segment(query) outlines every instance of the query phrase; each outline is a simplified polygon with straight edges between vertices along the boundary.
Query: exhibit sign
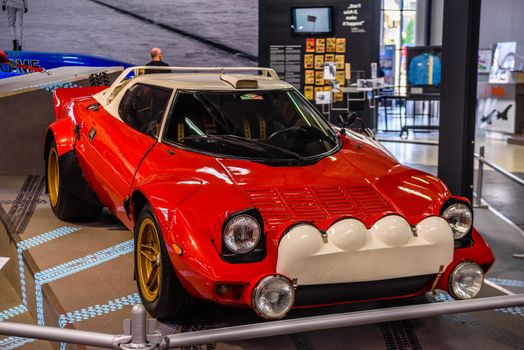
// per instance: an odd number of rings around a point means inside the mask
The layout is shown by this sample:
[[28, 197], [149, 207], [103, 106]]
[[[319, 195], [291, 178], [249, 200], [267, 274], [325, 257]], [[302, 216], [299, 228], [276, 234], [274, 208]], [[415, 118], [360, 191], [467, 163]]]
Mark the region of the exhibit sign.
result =
[[331, 92], [329, 91], [317, 91], [315, 95], [315, 103], [319, 105], [326, 104], [330, 104], [331, 102]]
[[269, 54], [270, 67], [274, 69], [280, 77], [297, 88], [297, 89], [301, 89], [301, 79], [302, 45], [270, 45], [270, 56]]
[[344, 18], [343, 16], [342, 27], [349, 27], [352, 34], [356, 34], [357, 33], [362, 34], [366, 33], [366, 20], [362, 16], [363, 5], [364, 1], [356, 1], [347, 5], [346, 9], [343, 12]]
[[[309, 37], [304, 39], [305, 49], [303, 60], [304, 75], [303, 73], [304, 91], [305, 97], [309, 100], [313, 100], [318, 104], [315, 92], [336, 90], [334, 95], [330, 102], [343, 101], [343, 95], [339, 88], [332, 88], [336, 85], [331, 81], [336, 81], [338, 87], [345, 85], [346, 52], [346, 38], [340, 37], [317, 38]], [[325, 99], [320, 100], [325, 104]]]
[[490, 49], [480, 49], [478, 55], [478, 73], [481, 74], [489, 74], [492, 62], [492, 50]]
[[508, 133], [512, 134], [516, 132], [516, 84], [492, 84], [483, 82], [478, 84], [477, 118], [480, 128], [496, 132]]
[[389, 44], [387, 45], [382, 45], [380, 48], [380, 68], [384, 77], [386, 87], [387, 86], [395, 86], [395, 71], [394, 73], [395, 65], [395, 45]]
[[515, 56], [517, 48], [517, 42], [500, 42], [497, 43], [491, 67], [489, 79], [490, 83], [507, 83], [511, 82], [511, 73], [515, 68]]

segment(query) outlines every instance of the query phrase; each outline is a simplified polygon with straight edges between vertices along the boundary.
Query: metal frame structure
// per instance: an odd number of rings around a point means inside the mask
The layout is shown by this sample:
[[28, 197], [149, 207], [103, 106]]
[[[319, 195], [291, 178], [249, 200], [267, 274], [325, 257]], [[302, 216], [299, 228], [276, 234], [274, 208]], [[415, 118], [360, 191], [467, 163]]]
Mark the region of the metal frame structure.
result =
[[117, 335], [59, 328], [7, 322], [0, 322], [0, 334], [11, 336], [18, 336], [51, 341], [55, 341], [114, 349], [134, 349], [155, 350], [180, 348], [209, 343], [227, 342], [312, 331], [403, 320], [430, 317], [448, 314], [468, 312], [520, 306], [524, 305], [524, 294], [492, 297], [468, 300], [397, 307], [301, 318], [236, 326], [163, 336], [156, 329], [156, 322], [152, 320], [147, 321], [144, 305], [134, 305], [131, 311], [131, 320], [124, 320], [124, 335]]

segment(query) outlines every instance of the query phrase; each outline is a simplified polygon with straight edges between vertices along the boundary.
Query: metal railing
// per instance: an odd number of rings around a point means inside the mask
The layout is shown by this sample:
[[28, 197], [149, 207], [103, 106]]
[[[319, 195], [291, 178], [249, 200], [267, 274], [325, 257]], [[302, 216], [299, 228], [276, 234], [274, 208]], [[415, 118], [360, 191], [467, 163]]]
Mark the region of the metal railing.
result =
[[474, 152], [474, 157], [478, 159], [479, 162], [477, 171], [476, 194], [474, 201], [474, 206], [481, 207], [483, 180], [484, 168], [484, 164], [488, 166], [497, 172], [510, 179], [520, 185], [524, 187], [524, 180], [518, 177], [510, 172], [495, 164], [485, 158], [485, 146], [481, 146], [478, 154]]
[[[480, 146], [479, 153], [474, 153], [474, 157], [478, 159], [479, 162], [477, 172], [477, 179], [475, 189], [476, 194], [473, 202], [473, 206], [479, 208], [484, 208], [488, 206], [482, 204], [482, 195], [484, 172], [484, 165], [488, 166], [497, 172], [521, 186], [524, 186], [524, 180], [520, 178], [496, 164], [490, 161], [485, 158], [485, 146]], [[524, 259], [524, 254], [513, 254], [513, 257], [519, 259]]]
[[394, 321], [438, 316], [441, 315], [513, 307], [524, 305], [524, 294], [492, 297], [469, 300], [435, 303], [397, 307], [301, 318], [259, 323], [183, 333], [164, 336], [156, 330], [156, 322], [152, 320], [147, 321], [145, 307], [140, 304], [133, 306], [131, 310], [131, 320], [124, 320], [124, 335], [117, 335], [85, 331], [7, 322], [0, 322], [0, 334], [14, 336], [92, 346], [114, 349], [129, 349], [160, 350], [194, 346], [208, 343], [229, 342], [288, 334]]

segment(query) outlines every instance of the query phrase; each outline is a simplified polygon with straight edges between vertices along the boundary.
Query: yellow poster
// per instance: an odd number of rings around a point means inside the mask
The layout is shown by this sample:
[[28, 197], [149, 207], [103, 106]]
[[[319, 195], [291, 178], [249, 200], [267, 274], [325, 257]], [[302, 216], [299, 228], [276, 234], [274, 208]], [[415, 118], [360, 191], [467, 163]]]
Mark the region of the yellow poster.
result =
[[315, 71], [315, 85], [322, 86], [324, 85], [324, 72], [322, 71]]
[[325, 51], [325, 39], [323, 38], [317, 38], [316, 41], [316, 53], [324, 53]]
[[314, 61], [314, 65], [315, 69], [323, 69], [324, 63], [324, 55], [315, 55]]
[[314, 93], [313, 86], [304, 86], [304, 94], [305, 98], [309, 100], [313, 100], [314, 98]]
[[[326, 54], [325, 57], [325, 62], [335, 62], [335, 55], [333, 54]], [[338, 70], [338, 65], [337, 68]]]
[[344, 38], [337, 38], [336, 41], [336, 52], [339, 53], [345, 53], [346, 51], [346, 39]]
[[312, 54], [307, 54], [305, 55], [304, 56], [304, 68], [309, 69], [307, 68], [311, 69], [314, 68], [314, 55]]
[[330, 86], [325, 86], [324, 89], [324, 91], [331, 91], [332, 87]]
[[324, 89], [323, 87], [315, 87], [314, 89], [315, 95], [315, 97], [317, 92], [321, 92], [325, 90]]
[[305, 70], [305, 84], [314, 84], [315, 82], [315, 74], [313, 70]]
[[335, 52], [336, 50], [336, 38], [327, 38], [326, 41], [326, 52]]
[[335, 58], [334, 63], [335, 61], [336, 65], [337, 70], [343, 70], [344, 68], [345, 59], [345, 55], [341, 54], [337, 54], [336, 56], [335, 54]]
[[336, 102], [337, 102], [343, 101], [343, 94], [341, 91], [339, 92], [334, 93], [334, 98]]
[[306, 38], [306, 52], [315, 52], [315, 39], [313, 38]]
[[343, 71], [338, 71], [337, 69], [336, 76], [336, 81], [341, 85], [339, 86], [344, 86], [345, 84], [345, 72]]

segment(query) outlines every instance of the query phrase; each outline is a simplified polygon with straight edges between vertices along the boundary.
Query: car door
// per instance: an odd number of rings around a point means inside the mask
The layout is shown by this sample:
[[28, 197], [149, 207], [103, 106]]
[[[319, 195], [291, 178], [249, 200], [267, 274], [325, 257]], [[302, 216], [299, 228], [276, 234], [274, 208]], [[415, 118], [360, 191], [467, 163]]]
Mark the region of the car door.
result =
[[86, 119], [80, 129], [80, 143], [76, 148], [82, 148], [82, 158], [90, 172], [86, 176], [99, 196], [101, 201], [125, 224], [130, 227], [131, 223], [125, 212], [123, 203], [128, 194], [137, 169], [141, 161], [157, 141], [160, 124], [172, 94], [173, 90], [144, 84], [135, 84], [128, 89], [120, 100], [116, 100], [112, 103], [118, 103], [118, 116], [113, 115], [104, 108], [92, 113], [90, 118]]

